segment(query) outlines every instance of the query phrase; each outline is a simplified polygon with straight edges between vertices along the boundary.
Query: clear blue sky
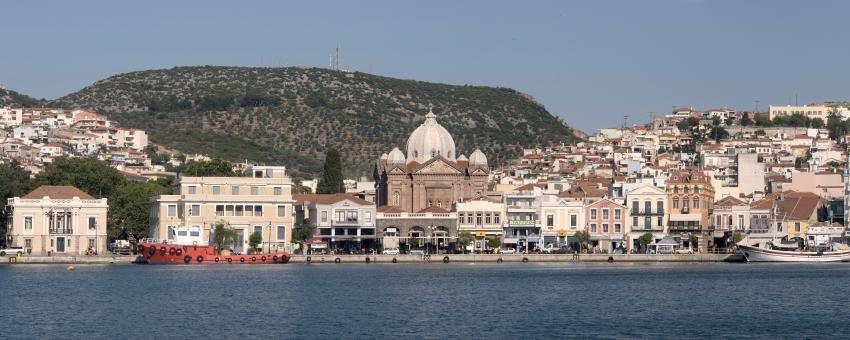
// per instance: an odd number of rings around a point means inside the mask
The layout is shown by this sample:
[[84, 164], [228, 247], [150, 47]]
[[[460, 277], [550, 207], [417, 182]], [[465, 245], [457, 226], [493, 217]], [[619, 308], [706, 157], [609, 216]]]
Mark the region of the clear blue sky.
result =
[[801, 103], [831, 100], [850, 100], [850, 1], [677, 1], [338, 1], [263, 2], [259, 1], [11, 1], [0, 4], [3, 37], [0, 41], [0, 84], [36, 97], [56, 98], [118, 72], [189, 65], [290, 66], [327, 66], [329, 53], [340, 44], [344, 68], [389, 76], [455, 84], [472, 84], [511, 87], [531, 94], [570, 125], [589, 132], [601, 127], [621, 125], [625, 114], [633, 121], [648, 121], [649, 112], [668, 113], [672, 106], [694, 106], [699, 110], [722, 105], [752, 111], [756, 99], [762, 109], [769, 104], [793, 104], [796, 93]]

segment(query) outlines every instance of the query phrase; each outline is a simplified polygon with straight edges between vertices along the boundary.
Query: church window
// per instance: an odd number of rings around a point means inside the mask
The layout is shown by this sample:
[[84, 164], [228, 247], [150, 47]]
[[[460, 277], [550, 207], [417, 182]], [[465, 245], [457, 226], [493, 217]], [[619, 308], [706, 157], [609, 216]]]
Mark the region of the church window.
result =
[[431, 152], [431, 156], [432, 158], [436, 156], [439, 153], [435, 150], [432, 150]]
[[400, 206], [400, 201], [399, 194], [398, 192], [394, 192], [393, 195], [393, 205], [396, 206]]
[[432, 202], [433, 201], [429, 200], [427, 206], [430, 207], [432, 206]]
[[439, 201], [437, 201], [437, 206], [440, 207], [442, 207], [442, 201], [437, 200]]

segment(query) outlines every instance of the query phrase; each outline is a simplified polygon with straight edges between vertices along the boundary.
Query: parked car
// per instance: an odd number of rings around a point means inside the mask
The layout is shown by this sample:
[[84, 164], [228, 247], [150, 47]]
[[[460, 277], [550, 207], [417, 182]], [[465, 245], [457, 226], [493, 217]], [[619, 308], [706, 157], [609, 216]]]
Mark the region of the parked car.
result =
[[385, 248], [382, 252], [383, 255], [397, 255], [400, 253], [399, 248]]
[[0, 256], [4, 256], [9, 255], [11, 256], [22, 255], [25, 253], [25, 249], [22, 247], [8, 247], [0, 249]]
[[694, 253], [692, 249], [688, 248], [683, 248], [685, 249], [678, 249], [674, 252], [677, 254], [692, 254]]
[[502, 250], [501, 248], [499, 252], [502, 254], [514, 254], [517, 252], [515, 248], [503, 248]]
[[551, 244], [547, 244], [545, 247], [540, 250], [540, 252], [546, 254], [551, 254], [556, 252], [558, 248]]
[[420, 249], [413, 249], [409, 251], [409, 254], [414, 255], [422, 255], [424, 254], [424, 250]]

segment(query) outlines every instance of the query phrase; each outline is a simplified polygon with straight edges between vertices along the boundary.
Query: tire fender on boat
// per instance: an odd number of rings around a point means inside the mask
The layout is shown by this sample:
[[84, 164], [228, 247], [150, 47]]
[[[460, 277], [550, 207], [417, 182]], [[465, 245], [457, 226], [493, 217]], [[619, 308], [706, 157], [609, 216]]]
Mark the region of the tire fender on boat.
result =
[[256, 257], [254, 256], [252, 257], [251, 258], [251, 262], [256, 262]]
[[245, 262], [245, 258], [244, 257], [240, 257], [240, 262], [243, 263]]
[[272, 257], [273, 261], [273, 262], [277, 262], [279, 258], [277, 257], [279, 256], [275, 255]]
[[164, 246], [160, 248], [159, 253], [162, 257], [163, 256], [167, 253], [167, 248]]
[[392, 263], [397, 263], [397, 258], [394, 257], [392, 260]]
[[311, 263], [311, 256], [307, 256], [306, 259], [307, 262], [310, 263]]
[[203, 262], [204, 258], [204, 257], [199, 255], [196, 259], [198, 263], [199, 263]]
[[184, 260], [184, 263], [189, 263], [191, 260], [191, 256], [187, 256], [189, 255], [185, 256], [183, 260]]
[[503, 260], [500, 256], [497, 260], [497, 263], [502, 263], [503, 261]]
[[181, 256], [183, 254], [183, 250], [179, 248], [178, 247], [175, 251], [175, 255], [177, 256]]
[[371, 260], [368, 256], [365, 258], [365, 261], [368, 265], [371, 261]]
[[338, 257], [336, 257], [334, 261], [336, 263], [341, 263], [341, 259]]
[[232, 262], [232, 258], [226, 258], [226, 260], [229, 264], [230, 263]]
[[527, 263], [528, 262], [528, 258], [527, 257], [523, 257], [522, 260], [523, 263]]
[[260, 258], [261, 262], [265, 262], [267, 261], [267, 257], [265, 256], [263, 256]]
[[442, 259], [443, 263], [448, 263], [450, 262], [450, 258], [448, 256], [444, 256], [443, 261]]
[[220, 263], [220, 259], [219, 257], [215, 257], [214, 260], [214, 262], [218, 263], [219, 261]]
[[174, 248], [169, 248], [168, 253], [170, 254], [168, 255], [174, 256], [176, 252], [176, 249]]

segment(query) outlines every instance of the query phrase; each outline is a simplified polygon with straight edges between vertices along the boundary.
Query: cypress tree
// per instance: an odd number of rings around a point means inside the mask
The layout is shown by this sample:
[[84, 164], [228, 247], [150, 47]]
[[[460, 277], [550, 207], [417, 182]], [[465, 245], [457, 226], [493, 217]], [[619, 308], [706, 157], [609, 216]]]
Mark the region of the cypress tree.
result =
[[345, 191], [343, 180], [341, 158], [340, 153], [335, 149], [332, 148], [327, 151], [324, 165], [321, 177], [317, 185], [317, 193], [322, 194], [326, 194], [341, 193]]

